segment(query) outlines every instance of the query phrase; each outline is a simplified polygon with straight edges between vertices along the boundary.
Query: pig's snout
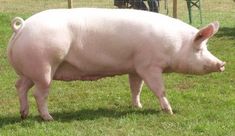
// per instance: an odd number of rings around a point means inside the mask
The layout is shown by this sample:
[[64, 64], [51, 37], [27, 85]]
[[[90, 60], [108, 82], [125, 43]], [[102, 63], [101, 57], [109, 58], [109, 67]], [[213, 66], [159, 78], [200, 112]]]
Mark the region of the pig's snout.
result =
[[203, 71], [207, 73], [214, 72], [223, 72], [225, 69], [225, 64], [227, 63], [220, 61], [219, 62], [213, 63], [210, 65], [208, 65], [209, 63], [206, 65], [204, 65], [204, 70], [206, 71]]
[[217, 67], [219, 72], [223, 72], [225, 70], [225, 66], [226, 62], [219, 62], [221, 63], [217, 63]]

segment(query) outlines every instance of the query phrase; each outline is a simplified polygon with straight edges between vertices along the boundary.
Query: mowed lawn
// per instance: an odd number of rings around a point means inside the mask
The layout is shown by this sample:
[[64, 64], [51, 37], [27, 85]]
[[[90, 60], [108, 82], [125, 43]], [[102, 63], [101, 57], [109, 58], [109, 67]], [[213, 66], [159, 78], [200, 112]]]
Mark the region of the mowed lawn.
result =
[[[20, 119], [18, 98], [15, 89], [15, 83], [17, 76], [7, 61], [6, 52], [7, 44], [11, 34], [10, 22], [13, 17], [20, 16], [25, 19], [37, 12], [45, 9], [66, 7], [66, 1], [58, 0], [36, 1], [24, 0], [20, 1], [14, 0], [0, 0], [0, 136], [12, 136], [16, 135], [23, 136], [27, 135], [40, 136], [48, 135], [63, 136], [82, 135], [97, 136], [102, 135], [113, 136], [148, 136], [231, 136], [235, 136], [235, 3], [231, 0], [222, 1], [220, 0], [211, 0], [203, 1], [202, 5], [203, 9], [203, 25], [199, 23], [198, 13], [194, 15], [194, 26], [199, 27], [203, 26], [212, 21], [218, 20], [221, 25], [219, 32], [209, 41], [209, 50], [219, 58], [227, 62], [225, 72], [221, 73], [215, 73], [203, 76], [175, 74], [164, 74], [166, 93], [175, 114], [171, 115], [162, 112], [158, 102], [150, 90], [145, 85], [142, 91], [141, 100], [143, 105], [143, 109], [136, 109], [131, 107], [131, 101], [127, 75], [109, 78], [105, 78], [94, 82], [82, 81], [66, 82], [54, 81], [51, 87], [49, 98], [48, 100], [49, 110], [55, 121], [49, 122], [45, 122], [41, 120], [38, 114], [34, 98], [32, 95], [33, 89], [29, 92], [30, 112], [29, 117], [25, 120]], [[75, 6], [79, 6], [79, 1], [83, 6], [102, 7], [112, 7], [112, 1], [98, 0], [89, 1], [86, 6], [86, 0], [75, 1]], [[178, 0], [178, 17], [188, 23], [185, 0]], [[169, 5], [170, 13], [172, 6], [170, 1]], [[197, 13], [197, 9], [192, 12]]]

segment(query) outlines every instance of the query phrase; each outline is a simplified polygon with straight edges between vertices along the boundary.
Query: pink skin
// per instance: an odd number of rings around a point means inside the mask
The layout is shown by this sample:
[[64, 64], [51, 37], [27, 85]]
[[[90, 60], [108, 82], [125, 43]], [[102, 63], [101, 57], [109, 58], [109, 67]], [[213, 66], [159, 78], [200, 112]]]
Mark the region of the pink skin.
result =
[[208, 51], [206, 41], [218, 31], [219, 25], [217, 21], [199, 30], [178, 20], [159, 14], [133, 10], [92, 9], [83, 9], [70, 9], [48, 10], [34, 15], [25, 21], [19, 17], [12, 20], [12, 28], [14, 33], [9, 43], [8, 50], [8, 59], [11, 64], [20, 78], [16, 84], [19, 97], [21, 118], [26, 118], [29, 112], [29, 108], [27, 98], [27, 93], [30, 88], [35, 85], [34, 97], [35, 97], [39, 113], [43, 120], [53, 120], [52, 116], [49, 114], [47, 106], [47, 99], [52, 80], [61, 80], [65, 81], [82, 80], [97, 80], [103, 77], [126, 74], [129, 74], [129, 80], [133, 106], [141, 108], [140, 95], [144, 80], [148, 87], [152, 90], [158, 100], [163, 111], [173, 114], [172, 109], [165, 95], [165, 89], [161, 73], [172, 72], [195, 74], [206, 74], [206, 73], [223, 71], [225, 63], [219, 60]]
[[140, 101], [140, 94], [142, 89], [143, 83], [143, 81], [141, 77], [137, 74], [129, 74], [129, 80], [130, 86], [132, 97], [132, 104], [133, 106], [138, 108], [142, 108], [142, 105]]

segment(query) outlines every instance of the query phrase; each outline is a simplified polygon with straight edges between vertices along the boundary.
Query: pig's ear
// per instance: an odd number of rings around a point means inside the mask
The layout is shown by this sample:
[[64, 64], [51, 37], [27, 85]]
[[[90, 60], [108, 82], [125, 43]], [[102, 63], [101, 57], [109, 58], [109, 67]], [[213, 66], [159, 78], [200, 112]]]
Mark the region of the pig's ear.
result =
[[194, 41], [197, 42], [201, 42], [205, 40], [210, 38], [211, 37], [218, 31], [219, 27], [219, 23], [220, 22], [216, 21], [212, 23], [211, 23], [207, 26], [203, 28], [202, 27], [196, 35]]

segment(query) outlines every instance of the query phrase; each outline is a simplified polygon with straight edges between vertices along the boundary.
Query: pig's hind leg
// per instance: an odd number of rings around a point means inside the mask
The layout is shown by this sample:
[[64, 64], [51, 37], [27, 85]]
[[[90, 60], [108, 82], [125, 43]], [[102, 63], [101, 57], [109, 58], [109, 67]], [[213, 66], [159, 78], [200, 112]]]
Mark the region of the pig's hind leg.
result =
[[159, 100], [162, 110], [171, 114], [173, 114], [172, 109], [169, 102], [168, 101], [165, 95], [164, 82], [163, 84], [162, 74], [162, 70], [159, 68], [155, 66], [149, 66], [149, 67], [139, 71], [140, 76], [144, 79], [145, 82], [148, 86], [153, 92]]
[[49, 113], [47, 105], [47, 99], [49, 92], [49, 86], [41, 84], [42, 83], [37, 83], [35, 84], [36, 88], [34, 89], [36, 89], [34, 93], [34, 97], [35, 97], [38, 109], [39, 112], [42, 119], [46, 121], [50, 121], [54, 119], [52, 117]]
[[54, 73], [52, 69], [51, 65], [45, 65], [41, 67], [41, 71], [37, 73], [40, 74], [37, 76], [38, 78], [34, 80], [35, 84], [35, 86], [34, 97], [35, 97], [38, 109], [39, 112], [42, 119], [46, 121], [50, 121], [54, 119], [52, 117], [49, 113], [47, 104], [47, 100], [49, 92], [49, 88], [52, 80], [53, 74]]
[[143, 80], [141, 78], [138, 74], [129, 74], [129, 80], [131, 92], [132, 98], [132, 104], [133, 106], [138, 108], [142, 108], [142, 105], [140, 101], [140, 95], [142, 88], [143, 84]]
[[28, 101], [27, 94], [30, 88], [32, 88], [33, 84], [34, 85], [33, 81], [23, 76], [22, 75], [18, 81], [17, 81], [15, 86], [16, 86], [17, 91], [19, 99], [20, 105], [20, 110], [21, 118], [24, 119], [28, 116], [29, 112], [29, 106]]

